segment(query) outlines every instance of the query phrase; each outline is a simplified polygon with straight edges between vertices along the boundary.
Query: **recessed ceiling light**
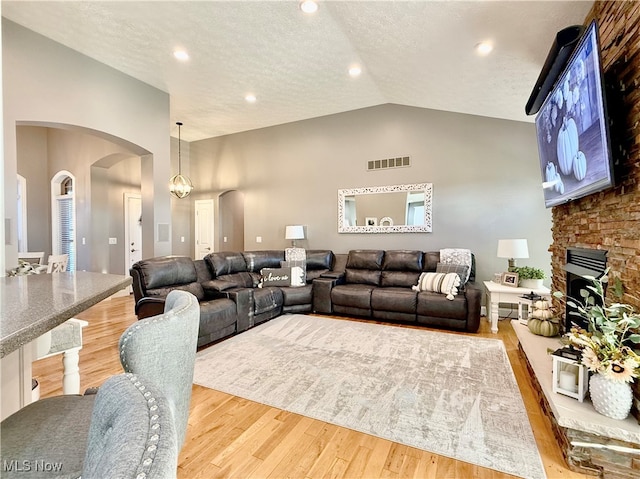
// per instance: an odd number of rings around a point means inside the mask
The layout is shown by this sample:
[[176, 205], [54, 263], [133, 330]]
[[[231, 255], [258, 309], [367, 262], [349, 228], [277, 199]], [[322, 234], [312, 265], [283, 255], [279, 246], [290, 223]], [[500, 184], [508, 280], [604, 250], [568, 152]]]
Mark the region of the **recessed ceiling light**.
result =
[[488, 55], [493, 49], [493, 45], [489, 42], [481, 42], [477, 44], [476, 44], [475, 48], [477, 53], [480, 55]]
[[175, 58], [181, 61], [186, 61], [189, 59], [189, 55], [188, 54], [185, 50], [179, 49], [178, 49], [173, 52]]
[[299, 8], [305, 13], [309, 14], [314, 13], [318, 10], [318, 5], [316, 1], [312, 0], [301, 0], [299, 4]]
[[248, 94], [245, 96], [245, 100], [250, 103], [255, 103], [257, 100], [256, 96], [252, 94]]
[[348, 72], [351, 77], [358, 77], [361, 73], [362, 71], [360, 67], [356, 65], [350, 67]]

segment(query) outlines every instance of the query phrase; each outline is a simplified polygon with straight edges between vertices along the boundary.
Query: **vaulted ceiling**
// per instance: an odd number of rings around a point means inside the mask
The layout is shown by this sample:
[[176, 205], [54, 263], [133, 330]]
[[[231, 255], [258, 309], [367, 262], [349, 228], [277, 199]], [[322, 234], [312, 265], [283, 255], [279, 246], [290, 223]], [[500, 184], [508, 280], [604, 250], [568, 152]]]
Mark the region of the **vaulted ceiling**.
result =
[[[183, 121], [182, 139], [192, 141], [388, 103], [398, 104], [520, 121], [533, 121], [523, 110], [557, 32], [568, 25], [582, 24], [593, 2], [571, 1], [344, 1], [320, 0], [316, 14], [304, 14], [298, 7], [298, 1], [233, 1], [2, 1], [2, 16], [170, 94], [171, 122]], [[487, 56], [478, 55], [474, 46], [481, 42], [490, 42], [494, 48]], [[190, 55], [187, 61], [175, 60], [173, 52], [182, 48]], [[358, 65], [362, 73], [354, 78], [348, 74], [349, 67]], [[252, 104], [244, 98], [251, 93], [257, 99]]]

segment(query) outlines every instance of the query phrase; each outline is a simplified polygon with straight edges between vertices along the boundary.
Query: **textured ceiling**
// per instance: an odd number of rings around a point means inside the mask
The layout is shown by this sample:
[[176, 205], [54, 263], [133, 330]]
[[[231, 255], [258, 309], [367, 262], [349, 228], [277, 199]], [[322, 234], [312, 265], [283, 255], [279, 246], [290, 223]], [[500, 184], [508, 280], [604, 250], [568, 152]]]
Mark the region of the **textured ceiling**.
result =
[[[386, 103], [392, 103], [522, 121], [533, 121], [524, 114], [524, 107], [557, 31], [567, 26], [582, 23], [594, 2], [554, 1], [321, 1], [317, 14], [307, 15], [298, 10], [298, 1], [81, 1], [56, 2], [2, 1], [2, 15], [11, 20], [170, 94], [172, 123], [183, 121], [182, 138], [190, 141], [306, 119]], [[474, 45], [487, 39], [495, 45], [493, 52], [484, 58], [475, 54]], [[177, 46], [188, 50], [191, 60], [181, 64], [171, 55]], [[354, 80], [346, 72], [353, 63], [362, 66], [362, 75]], [[250, 104], [243, 99], [249, 93], [256, 94], [257, 102]]]

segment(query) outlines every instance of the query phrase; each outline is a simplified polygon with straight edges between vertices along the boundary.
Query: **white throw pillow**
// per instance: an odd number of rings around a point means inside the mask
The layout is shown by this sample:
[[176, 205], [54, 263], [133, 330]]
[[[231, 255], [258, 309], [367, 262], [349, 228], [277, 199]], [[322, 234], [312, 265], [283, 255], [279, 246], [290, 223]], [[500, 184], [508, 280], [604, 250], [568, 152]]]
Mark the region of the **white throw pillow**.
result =
[[460, 278], [457, 273], [438, 273], [429, 272], [421, 274], [417, 284], [411, 288], [416, 291], [430, 291], [445, 294], [448, 300], [453, 300], [458, 291], [458, 287], [461, 283]]

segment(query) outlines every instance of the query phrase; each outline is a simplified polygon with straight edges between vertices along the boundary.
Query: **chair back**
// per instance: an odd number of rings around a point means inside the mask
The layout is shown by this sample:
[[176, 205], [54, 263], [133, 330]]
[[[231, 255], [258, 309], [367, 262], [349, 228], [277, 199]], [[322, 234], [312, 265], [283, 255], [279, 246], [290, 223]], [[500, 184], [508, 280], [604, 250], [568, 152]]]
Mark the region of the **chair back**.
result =
[[151, 382], [139, 375], [121, 374], [109, 378], [99, 387], [91, 417], [87, 446], [82, 473], [82, 479], [126, 478], [167, 479], [176, 477], [178, 452], [177, 439], [171, 408], [167, 399]]
[[44, 258], [45, 252], [18, 252], [18, 260], [26, 262], [33, 264], [42, 264]]
[[167, 295], [165, 306], [165, 312], [161, 315], [145, 318], [130, 326], [122, 335], [119, 342], [120, 359], [124, 370], [141, 376], [152, 382], [168, 399], [173, 410], [178, 438], [178, 447], [181, 448], [185, 437], [190, 405], [199, 324], [200, 308], [196, 297], [187, 291], [174, 290]]
[[60, 255], [49, 255], [48, 262], [47, 273], [51, 273], [64, 272], [67, 270], [68, 260], [68, 254], [62, 254]]

